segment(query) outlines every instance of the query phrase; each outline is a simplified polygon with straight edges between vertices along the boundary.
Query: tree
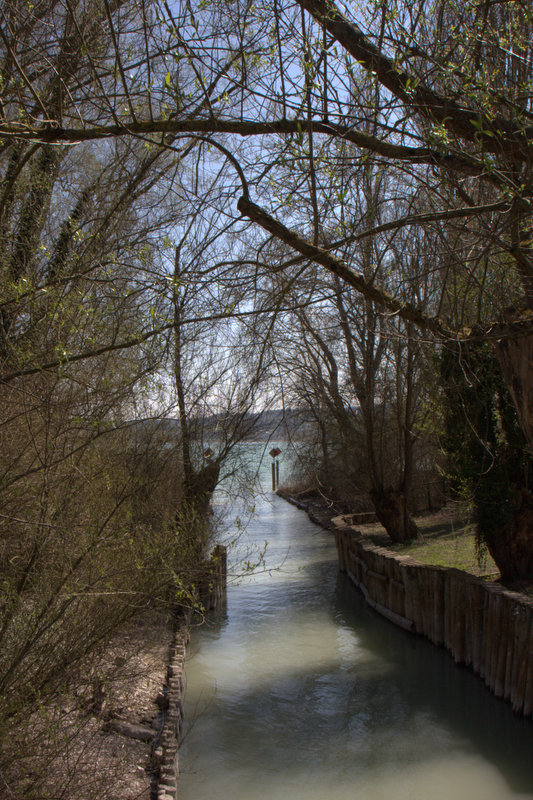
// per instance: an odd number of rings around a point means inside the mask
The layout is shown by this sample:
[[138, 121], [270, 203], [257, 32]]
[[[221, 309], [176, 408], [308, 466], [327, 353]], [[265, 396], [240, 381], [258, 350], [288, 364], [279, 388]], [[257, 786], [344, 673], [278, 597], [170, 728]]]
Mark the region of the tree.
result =
[[[279, 335], [278, 358], [286, 388], [312, 414], [321, 433], [324, 485], [339, 489], [349, 505], [351, 498], [367, 494], [373, 502], [378, 517], [393, 541], [401, 542], [417, 536], [416, 526], [409, 512], [417, 485], [415, 449], [418, 443], [422, 412], [423, 386], [419, 378], [423, 363], [421, 348], [397, 320], [388, 320], [376, 313], [372, 305], [342, 289], [338, 281], [326, 282], [313, 290], [314, 304], [308, 309], [297, 308], [287, 319]], [[296, 283], [294, 303], [301, 294]], [[316, 302], [320, 291], [323, 295], [321, 302]]]
[[181, 506], [178, 516], [178, 526], [190, 526], [191, 519], [205, 519], [209, 502], [230, 458], [242, 440], [250, 436], [258, 418], [253, 412], [260, 391], [264, 407], [269, 404], [264, 389], [270, 363], [268, 323], [253, 319], [256, 307], [254, 281], [245, 277], [238, 254], [233, 253], [227, 221], [220, 222], [215, 200], [220, 174], [204, 187], [198, 206], [184, 222], [174, 252], [173, 272], [168, 282], [168, 302], [171, 306], [172, 326], [169, 332], [168, 369], [171, 374], [171, 393], [174, 397], [180, 428], [181, 467], [183, 475]]
[[[206, 541], [192, 525], [184, 536], [175, 523], [182, 499], [176, 443], [163, 436], [163, 428], [131, 421], [153, 399], [162, 347], [160, 336], [174, 327], [167, 305], [169, 274], [157, 270], [167, 231], [186, 217], [175, 188], [186, 151], [171, 150], [172, 136], [163, 143], [125, 139], [72, 149], [64, 145], [9, 143], [1, 151], [0, 230], [0, 426], [3, 446], [0, 476], [0, 563], [2, 594], [0, 601], [0, 780], [13, 796], [42, 797], [62, 737], [50, 720], [85, 670], [98, 668], [101, 645], [118, 626], [149, 607], [171, 613], [176, 606], [196, 603], [192, 588], [203, 576]], [[89, 3], [75, 20], [61, 3], [50, 2], [24, 17], [25, 4], [11, 4], [3, 16], [11, 35], [2, 37], [4, 111], [10, 112], [26, 89], [36, 102], [35, 115], [43, 114], [44, 99], [57, 116], [75, 106], [81, 115], [92, 103], [86, 92], [92, 56], [107, 59], [109, 41], [102, 31], [106, 9]], [[20, 85], [20, 60], [45, 41], [48, 60], [35, 62]], [[31, 728], [35, 750], [17, 755], [18, 742]], [[79, 83], [76, 100], [61, 89], [59, 74]], [[55, 29], [63, 30], [61, 42], [54, 41]]]
[[456, 493], [472, 502], [475, 520], [478, 526], [478, 542], [481, 548], [486, 547], [498, 565], [505, 581], [515, 582], [531, 572], [531, 554], [528, 544], [527, 532], [531, 524], [533, 509], [529, 488], [533, 471], [533, 460], [518, 421], [515, 407], [510, 397], [494, 355], [485, 342], [444, 348], [439, 358], [445, 402], [444, 412], [445, 424], [444, 444], [449, 457], [449, 478]]
[[[527, 436], [531, 439], [531, 394], [522, 386], [531, 345], [529, 322], [532, 274], [528, 216], [529, 181], [527, 177], [531, 154], [528, 104], [530, 80], [526, 65], [530, 44], [530, 13], [523, 14], [519, 3], [480, 10], [476, 4], [457, 7], [450, 3], [441, 3], [436, 10], [437, 28], [435, 32], [421, 7], [419, 14], [399, 3], [391, 14], [377, 4], [372, 20], [380, 34], [374, 35], [371, 26], [366, 33], [340, 13], [334, 5], [320, 0], [302, 0], [302, 4], [344, 50], [375, 75], [385, 95], [381, 105], [393, 106], [401, 124], [394, 126], [392, 137], [403, 142], [421, 141], [423, 146], [390, 145], [389, 156], [408, 163], [429, 163], [444, 176], [475, 176], [488, 195], [481, 206], [474, 204], [469, 193], [460, 184], [457, 189], [464, 207], [436, 211], [438, 218], [474, 218], [497, 213], [497, 234], [490, 242], [496, 263], [502, 258], [513, 264], [521, 287], [520, 298], [513, 283], [508, 302], [515, 304], [513, 323], [489, 321], [477, 333], [481, 337], [493, 336]], [[422, 318], [415, 309], [374, 292], [375, 301], [415, 323], [428, 327], [444, 337], [462, 333], [447, 329], [445, 320]], [[241, 211], [311, 258], [312, 251], [245, 197], [240, 203]], [[374, 290], [329, 256], [314, 249], [317, 260], [370, 297]], [[435, 215], [417, 215], [388, 222], [391, 228], [430, 221]], [[377, 137], [369, 137], [365, 146], [385, 156], [387, 148]], [[446, 33], [453, 24], [458, 32], [459, 43], [455, 48]], [[512, 29], [513, 51], [510, 55], [504, 39]], [[405, 123], [405, 113], [410, 110], [416, 125]], [[510, 228], [510, 236], [500, 235], [504, 221]], [[427, 43], [436, 32], [434, 46]]]
[[[4, 53], [3, 118], [0, 131], [6, 147], [44, 149], [46, 144], [95, 141], [112, 137], [181, 137], [210, 135], [218, 147], [224, 147], [242, 184], [239, 211], [306, 258], [314, 260], [383, 309], [445, 341], [481, 340], [490, 342], [500, 362], [523, 429], [531, 447], [533, 440], [533, 410], [531, 393], [533, 274], [531, 244], [531, 9], [519, 2], [485, 4], [440, 0], [428, 14], [424, 3], [374, 3], [361, 15], [343, 13], [329, 0], [300, 0], [296, 6], [271, 1], [262, 3], [182, 4], [147, 15], [140, 4], [106, 5], [102, 25], [109, 47], [86, 58], [83, 47], [75, 74], [60, 55], [71, 42], [66, 32], [83, 30], [82, 17], [92, 6], [66, 7], [64, 35], [59, 39], [36, 12], [27, 19], [18, 3], [9, 3], [2, 24]], [[348, 140], [357, 148], [356, 160], [371, 152], [384, 163], [409, 173], [410, 190], [381, 223], [356, 233], [360, 241], [384, 232], [458, 221], [479, 244], [479, 256], [463, 264], [464, 285], [478, 282], [481, 314], [457, 326], [438, 303], [432, 313], [368, 280], [334, 254], [331, 243], [321, 242], [318, 197], [321, 182], [334, 160], [345, 158], [341, 145]], [[307, 166], [307, 178], [299, 184], [293, 205], [279, 204], [273, 167], [287, 174], [298, 160]], [[35, 65], [54, 54], [55, 80], [47, 82]], [[497, 285], [505, 299], [495, 315], [489, 314], [491, 290]], [[362, 75], [367, 75], [375, 88], [371, 95], [358, 93]], [[255, 146], [243, 149], [233, 137], [254, 137]], [[240, 184], [228, 186], [226, 204], [235, 196]], [[440, 280], [447, 282], [445, 259], [440, 259]], [[312, 230], [310, 241], [295, 232]], [[263, 205], [250, 199], [253, 189]], [[414, 202], [424, 193], [426, 204]], [[482, 271], [489, 280], [478, 281]]]

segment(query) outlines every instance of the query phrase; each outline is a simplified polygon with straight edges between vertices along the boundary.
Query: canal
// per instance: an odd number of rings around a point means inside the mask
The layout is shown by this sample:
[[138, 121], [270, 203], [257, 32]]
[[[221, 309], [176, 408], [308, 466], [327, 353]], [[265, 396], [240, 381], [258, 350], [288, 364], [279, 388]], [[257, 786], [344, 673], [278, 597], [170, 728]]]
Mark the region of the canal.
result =
[[[358, 591], [337, 570], [333, 536], [310, 522], [305, 514], [278, 497], [257, 498], [255, 511], [234, 549], [226, 610], [213, 616], [193, 633], [187, 664], [184, 737], [180, 753], [179, 800], [325, 800], [500, 800], [533, 798], [533, 723], [515, 716], [505, 703], [494, 698], [475, 675], [453, 663], [449, 655], [422, 639], [399, 630], [367, 607]], [[266, 566], [251, 576], [237, 578], [243, 560], [251, 560], [267, 540]]]

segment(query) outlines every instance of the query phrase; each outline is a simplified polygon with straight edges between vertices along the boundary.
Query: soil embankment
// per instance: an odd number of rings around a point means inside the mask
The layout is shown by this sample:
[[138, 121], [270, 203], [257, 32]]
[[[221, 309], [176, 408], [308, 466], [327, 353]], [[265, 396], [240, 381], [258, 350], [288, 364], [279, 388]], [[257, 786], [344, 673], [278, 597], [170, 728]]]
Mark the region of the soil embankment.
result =
[[[42, 734], [48, 741], [53, 730], [55, 748], [41, 753], [28, 738], [27, 747], [21, 765], [46, 796], [75, 797], [80, 800], [175, 800], [177, 793], [178, 769], [178, 752], [182, 719], [185, 659], [191, 621], [191, 610], [170, 610], [166, 613], [150, 610], [138, 615], [114, 633], [84, 666], [84, 675], [70, 692], [65, 692], [55, 707], [28, 720], [28, 730]], [[222, 607], [225, 602], [226, 580], [226, 550], [219, 544], [214, 549], [199, 588], [201, 607], [206, 610]]]

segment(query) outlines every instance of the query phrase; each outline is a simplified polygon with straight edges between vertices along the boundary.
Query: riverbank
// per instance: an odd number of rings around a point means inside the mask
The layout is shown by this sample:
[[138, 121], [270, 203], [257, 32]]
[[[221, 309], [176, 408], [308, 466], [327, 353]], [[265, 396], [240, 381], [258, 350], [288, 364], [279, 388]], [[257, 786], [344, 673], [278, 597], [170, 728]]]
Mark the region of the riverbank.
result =
[[[456, 560], [460, 541], [472, 532], [458, 533], [458, 526], [451, 524], [450, 510], [429, 517], [425, 528], [427, 535], [422, 541], [405, 547], [400, 555], [398, 545], [383, 541], [384, 534], [374, 525], [367, 526], [366, 536], [360, 529], [365, 526], [355, 525], [352, 516], [340, 515], [327, 520], [326, 528], [334, 527], [339, 567], [362, 592], [368, 605], [397, 626], [407, 631], [419, 634], [449, 651], [456, 663], [465, 665], [482, 678], [491, 692], [511, 703], [514, 711], [530, 719], [533, 713], [533, 598], [526, 592], [507, 588], [498, 581], [499, 572], [486, 573], [487, 564], [476, 558], [474, 572], [434, 561], [449, 561], [451, 552]], [[296, 500], [281, 492], [281, 496], [304, 510], [307, 502], [300, 498]], [[313, 521], [320, 523], [316, 497], [311, 509]], [[417, 548], [427, 559], [424, 564], [417, 556]], [[328, 513], [328, 504], [323, 504], [322, 514]], [[454, 546], [449, 543], [450, 536], [456, 539]], [[428, 541], [432, 535], [436, 538], [434, 542]], [[425, 526], [417, 520], [422, 531]]]
[[[42, 796], [60, 798], [75, 797], [80, 800], [151, 800], [153, 764], [151, 758], [152, 744], [156, 734], [159, 712], [157, 700], [166, 682], [169, 650], [174, 636], [174, 625], [171, 615], [148, 610], [124, 625], [102, 644], [100, 651], [88, 660], [83, 676], [69, 692], [62, 695], [60, 704], [30, 718], [26, 727], [26, 749], [20, 756], [20, 770], [37, 783]], [[44, 739], [43, 726], [49, 733]]]
[[419, 540], [403, 544], [393, 543], [371, 511], [357, 514], [344, 514], [340, 508], [317, 493], [303, 493], [295, 497], [290, 491], [283, 489], [278, 490], [278, 495], [307, 513], [312, 521], [329, 530], [346, 527], [355, 531], [365, 540], [377, 546], [387, 548], [401, 556], [408, 555], [422, 563], [463, 570], [479, 577], [493, 580], [499, 578], [499, 572], [489, 553], [478, 546], [473, 524], [466, 514], [455, 504], [450, 504], [438, 510], [417, 516], [415, 520], [420, 533]]
[[342, 509], [334, 502], [329, 500], [317, 492], [312, 490], [295, 493], [288, 489], [281, 487], [275, 492], [278, 496], [300, 509], [306, 512], [311, 521], [327, 530], [333, 531], [336, 526], [334, 520], [342, 514]]
[[[58, 800], [73, 797], [83, 800], [174, 800], [177, 794], [178, 768], [178, 751], [181, 735], [186, 647], [189, 640], [192, 610], [170, 606], [166, 609], [145, 609], [123, 624], [87, 654], [81, 669], [47, 706], [39, 709], [17, 726], [16, 741], [10, 742], [13, 755], [9, 764], [9, 773], [0, 771], [0, 779], [6, 787], [16, 784], [28, 798], [52, 797]], [[224, 608], [226, 589], [226, 548], [217, 544], [199, 576], [198, 586], [199, 600], [194, 610]], [[0, 787], [0, 798], [16, 796], [12, 790], [7, 796]]]

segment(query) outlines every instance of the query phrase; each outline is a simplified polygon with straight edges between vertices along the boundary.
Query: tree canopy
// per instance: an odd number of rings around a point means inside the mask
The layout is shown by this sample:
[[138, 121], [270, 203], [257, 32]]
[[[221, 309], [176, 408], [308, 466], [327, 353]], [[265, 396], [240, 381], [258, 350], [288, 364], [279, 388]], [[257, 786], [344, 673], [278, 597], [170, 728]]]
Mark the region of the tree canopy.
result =
[[[182, 537], [218, 478], [223, 459], [247, 429], [251, 411], [271, 397], [265, 376], [314, 403], [327, 458], [328, 437], [344, 446], [347, 470], [362, 470], [353, 452], [366, 435], [365, 464], [369, 489], [400, 538], [414, 532], [408, 506], [409, 484], [417, 466], [416, 421], [422, 419], [432, 386], [425, 386], [424, 346], [438, 353], [446, 397], [466, 411], [469, 438], [449, 419], [447, 433], [456, 468], [467, 468], [475, 496], [486, 500], [491, 481], [480, 487], [488, 468], [505, 477], [504, 538], [482, 512], [477, 515], [508, 579], [533, 578], [533, 390], [533, 7], [523, 0], [229, 0], [5, 0], [0, 11], [0, 428], [2, 438], [0, 560], [5, 597], [0, 608], [0, 685], [6, 690], [0, 713], [7, 731], [42, 701], [60, 688], [97, 640], [102, 588], [119, 594], [134, 575], [131, 603], [111, 603], [117, 624], [150, 593], [151, 571], [161, 570], [150, 602], [163, 602], [186, 585], [206, 544], [205, 529]], [[179, 448], [148, 437], [140, 445], [129, 429], [130, 420], [151, 414], [153, 408], [179, 417]], [[220, 448], [211, 461], [203, 455], [203, 415], [217, 420]], [[393, 440], [397, 459], [389, 464], [382, 440]], [[72, 629], [87, 633], [68, 646]], [[468, 438], [468, 458], [457, 452]]]

